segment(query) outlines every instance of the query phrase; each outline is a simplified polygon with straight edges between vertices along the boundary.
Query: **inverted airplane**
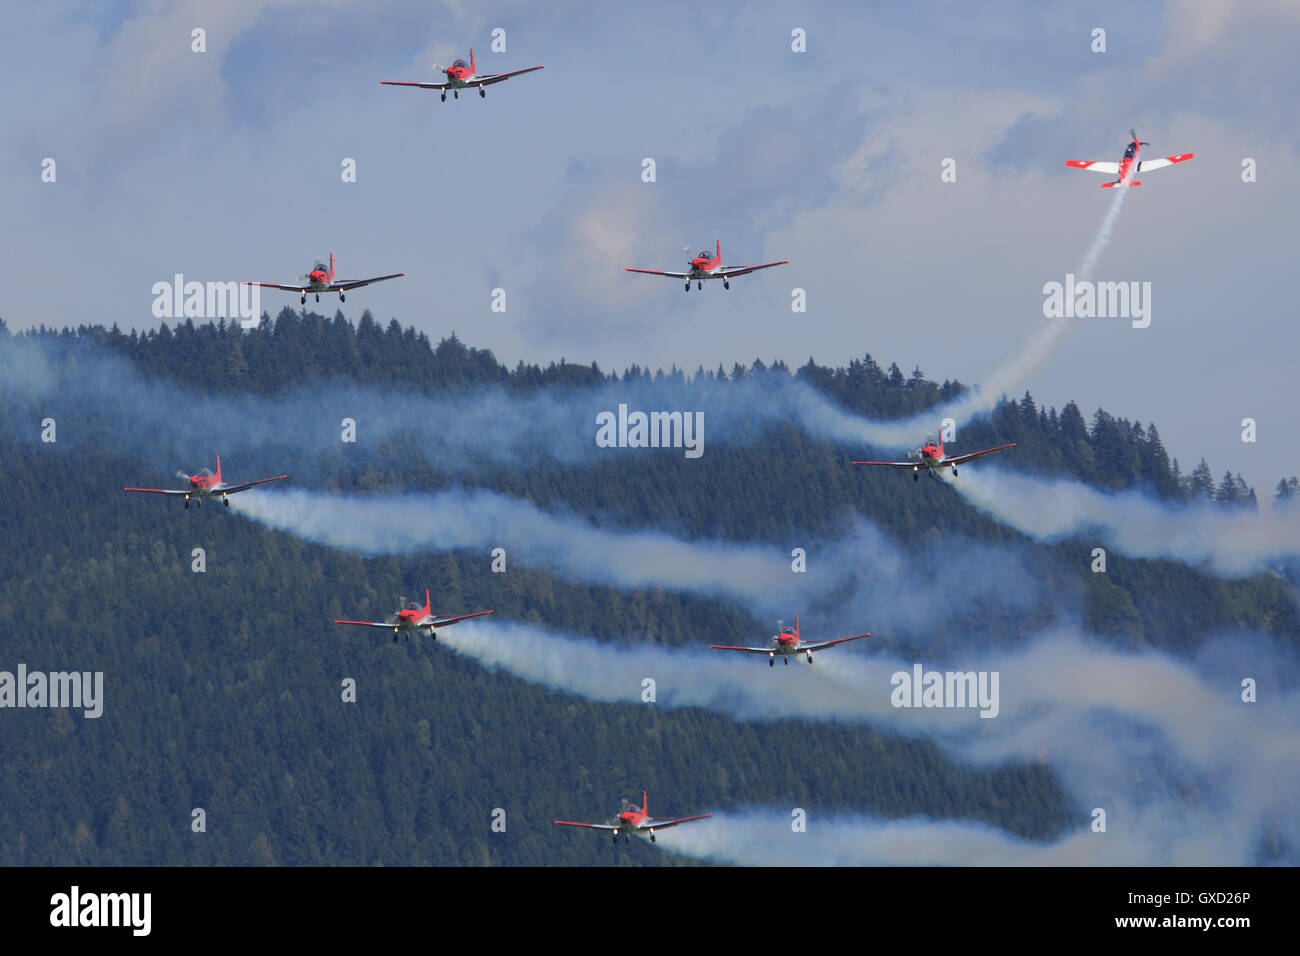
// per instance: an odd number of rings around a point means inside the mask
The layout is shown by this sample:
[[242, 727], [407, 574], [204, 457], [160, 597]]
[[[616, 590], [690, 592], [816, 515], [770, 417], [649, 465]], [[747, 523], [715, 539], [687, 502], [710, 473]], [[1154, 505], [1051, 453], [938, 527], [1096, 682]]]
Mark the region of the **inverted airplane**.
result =
[[869, 632], [832, 640], [806, 644], [802, 642], [799, 631], [797, 614], [793, 628], [778, 621], [779, 633], [772, 638], [770, 644], [765, 647], [757, 647], [710, 645], [710, 649], [718, 649], [768, 655], [770, 667], [774, 666], [775, 659], [778, 654], [782, 656], [784, 664], [788, 665], [790, 658], [803, 653], [809, 665], [813, 664], [813, 652], [837, 645], [871, 636]]
[[697, 288], [702, 289], [702, 281], [708, 279], [722, 279], [724, 289], [730, 289], [729, 279], [762, 269], [787, 264], [789, 260], [781, 260], [753, 266], [723, 266], [721, 258], [719, 239], [714, 254], [702, 251], [689, 262], [689, 271], [677, 272], [630, 268], [625, 271], [685, 279], [685, 290], [689, 291], [692, 280], [697, 282]]
[[173, 496], [183, 496], [185, 500], [185, 507], [188, 511], [190, 499], [195, 499], [196, 506], [201, 506], [202, 499], [206, 497], [220, 497], [226, 506], [229, 507], [228, 495], [244, 491], [261, 484], [286, 479], [287, 474], [244, 483], [228, 484], [222, 480], [220, 456], [216, 457], [217, 464], [215, 473], [206, 468], [196, 475], [180, 475], [188, 480], [188, 488], [179, 490], [129, 487], [123, 490], [131, 492], [152, 493]]
[[1135, 129], [1130, 129], [1132, 139], [1128, 144], [1119, 163], [1108, 162], [1069, 160], [1066, 166], [1117, 175], [1114, 181], [1102, 184], [1102, 188], [1110, 188], [1120, 186], [1140, 186], [1143, 182], [1131, 178], [1140, 173], [1144, 173], [1186, 161], [1194, 157], [1194, 153], [1181, 154], [1148, 161], [1140, 161], [1140, 147], [1151, 144], [1138, 140]]
[[648, 834], [651, 842], [656, 842], [655, 831], [689, 822], [709, 818], [712, 813], [680, 818], [651, 818], [648, 814], [648, 801], [643, 790], [643, 802], [639, 809], [633, 801], [624, 801], [624, 809], [615, 818], [604, 824], [597, 824], [554, 820], [554, 824], [611, 832], [613, 842], [617, 843], [619, 834], [623, 833], [625, 842], [629, 841], [632, 834]]
[[456, 59], [450, 67], [441, 69], [437, 63], [432, 66], [435, 71], [441, 70], [445, 77], [445, 82], [380, 81], [381, 85], [410, 86], [441, 91], [441, 100], [445, 102], [448, 90], [452, 91], [454, 98], [458, 99], [460, 90], [477, 88], [482, 98], [486, 96], [485, 87], [504, 81], [512, 77], [543, 69], [541, 65], [500, 74], [477, 75], [476, 70], [473, 49], [470, 47], [470, 60], [467, 65], [463, 59]]
[[944, 449], [942, 435], [937, 443], [929, 438], [921, 448], [911, 453], [911, 460], [900, 462], [874, 461], [854, 461], [853, 464], [882, 466], [912, 470], [914, 480], [919, 480], [920, 468], [926, 468], [933, 475], [945, 468], [951, 468], [953, 475], [957, 476], [957, 466], [985, 455], [1016, 446], [1014, 442], [967, 454], [948, 457]]
[[494, 613], [493, 609], [454, 616], [444, 616], [431, 613], [430, 600], [430, 592], [426, 588], [426, 601], [423, 607], [415, 603], [408, 604], [407, 608], [389, 617], [385, 622], [378, 622], [347, 620], [335, 620], [334, 623], [339, 624], [392, 630], [394, 643], [399, 633], [406, 631], [408, 640], [410, 632], [427, 632], [436, 641], [436, 628], [448, 626], [467, 619]]
[[404, 272], [363, 279], [349, 280], [340, 280], [335, 278], [333, 258], [331, 253], [328, 259], [328, 265], [318, 261], [306, 275], [300, 276], [295, 284], [280, 284], [264, 282], [253, 282], [245, 280], [241, 283], [300, 293], [301, 303], [305, 305], [308, 293], [315, 293], [315, 299], [319, 303], [321, 292], [338, 292], [340, 301], [345, 301], [345, 293], [350, 290], [386, 280], [404, 276]]

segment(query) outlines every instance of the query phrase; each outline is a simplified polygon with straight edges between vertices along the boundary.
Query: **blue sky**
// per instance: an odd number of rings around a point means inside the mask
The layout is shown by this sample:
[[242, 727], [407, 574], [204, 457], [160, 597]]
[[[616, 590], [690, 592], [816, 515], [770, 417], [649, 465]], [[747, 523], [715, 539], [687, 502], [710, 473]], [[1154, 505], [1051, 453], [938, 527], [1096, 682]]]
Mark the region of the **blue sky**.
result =
[[[1195, 161], [1152, 174], [1128, 199], [1097, 278], [1152, 282], [1152, 326], [1138, 331], [1121, 320], [1080, 320], [1056, 356], [1018, 389], [1056, 406], [1070, 400], [1156, 425], [1186, 470], [1205, 454], [1217, 474], [1241, 471], [1266, 500], [1280, 476], [1300, 472], [1300, 450], [1286, 431], [1295, 418], [1294, 224], [1300, 217], [1295, 111], [1300, 8], [1289, 2], [811, 4], [234, 2], [42, 4], [12, 10], [0, 47], [4, 115], [0, 314], [12, 328], [92, 322], [152, 328], [152, 284], [172, 278], [290, 280], [328, 251], [350, 276], [404, 270], [407, 278], [356, 292], [343, 307], [493, 349], [501, 361], [597, 360], [603, 367], [729, 365], [756, 358], [841, 364], [865, 352], [936, 377], [979, 383], [1042, 324], [1042, 285], [1076, 268], [1111, 199], [1099, 175], [1065, 169], [1065, 159], [1117, 160], [1132, 125], [1152, 144], [1147, 155], [1196, 151]], [[472, 45], [487, 72], [544, 64], [546, 69], [444, 105], [433, 92], [379, 86], [378, 79], [423, 80]], [[624, 273], [624, 266], [673, 269], [720, 237], [728, 263], [788, 258], [791, 265], [686, 295], [675, 282]], [[1240, 442], [1242, 418], [1259, 420], [1259, 444]], [[40, 182], [42, 158], [57, 160], [57, 183]], [[1257, 160], [1258, 182], [1241, 183], [1242, 158]], [[792, 288], [806, 289], [808, 312], [790, 312]], [[940, 182], [940, 162], [957, 159], [957, 183]], [[189, 51], [193, 28], [207, 30], [207, 53]], [[1089, 51], [1094, 27], [1107, 30], [1107, 53]], [[357, 160], [358, 182], [340, 181], [343, 158]], [[657, 182], [641, 182], [642, 158], [656, 159]], [[791, 52], [793, 28], [807, 31], [807, 53]], [[507, 312], [489, 310], [495, 287], [506, 289]], [[506, 30], [506, 53], [489, 51], [495, 27]], [[294, 297], [262, 299], [273, 313]]]

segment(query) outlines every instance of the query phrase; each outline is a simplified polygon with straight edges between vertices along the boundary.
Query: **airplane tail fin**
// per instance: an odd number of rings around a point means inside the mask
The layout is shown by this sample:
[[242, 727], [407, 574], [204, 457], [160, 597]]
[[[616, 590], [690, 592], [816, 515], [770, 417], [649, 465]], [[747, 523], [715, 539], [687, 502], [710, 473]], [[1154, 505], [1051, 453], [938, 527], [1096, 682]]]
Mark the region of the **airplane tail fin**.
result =
[[471, 46], [470, 51], [470, 65], [471, 75], [476, 75], [476, 70], [473, 50]]
[[430, 596], [430, 590], [426, 588], [426, 604], [424, 609], [426, 613], [430, 612], [431, 607]]
[[945, 456], [944, 446], [943, 431], [942, 426], [939, 431], [939, 445], [940, 459], [942, 460]]
[[720, 264], [721, 260], [720, 243], [720, 239], [719, 238], [716, 242], [716, 251], [715, 253], [716, 259]]
[[647, 792], [643, 790], [643, 800], [642, 813], [644, 816], [648, 816], [648, 805]]
[[1112, 188], [1125, 185], [1130, 186], [1138, 186], [1142, 185], [1142, 181], [1132, 181], [1126, 184], [1119, 181], [1115, 181], [1102, 184], [1100, 188]]
[[799, 636], [799, 629], [798, 616], [796, 613], [795, 618], [795, 635], [797, 639]]
[[332, 252], [329, 255], [329, 280], [331, 283], [334, 279], [334, 266]]
[[222, 480], [221, 473], [221, 464], [219, 455], [216, 455], [216, 462], [215, 481], [220, 484]]

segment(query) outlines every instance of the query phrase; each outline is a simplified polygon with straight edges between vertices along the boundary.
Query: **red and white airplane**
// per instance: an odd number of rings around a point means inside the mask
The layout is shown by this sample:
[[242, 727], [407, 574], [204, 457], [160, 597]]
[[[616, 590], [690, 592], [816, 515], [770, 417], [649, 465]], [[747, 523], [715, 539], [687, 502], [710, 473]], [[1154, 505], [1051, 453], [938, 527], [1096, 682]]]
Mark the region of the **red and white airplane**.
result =
[[773, 637], [768, 647], [753, 647], [710, 645], [710, 649], [719, 649], [768, 655], [770, 667], [774, 665], [776, 655], [782, 655], [784, 664], [788, 665], [790, 657], [805, 653], [809, 666], [813, 663], [813, 652], [836, 645], [871, 636], [869, 632], [834, 640], [803, 644], [799, 633], [798, 618], [796, 614], [794, 628], [778, 622], [779, 633]]
[[201, 506], [202, 499], [206, 497], [221, 497], [226, 506], [230, 506], [226, 496], [269, 482], [287, 479], [287, 474], [238, 484], [225, 484], [222, 478], [220, 456], [216, 457], [217, 464], [215, 474], [205, 467], [199, 474], [189, 475], [180, 472], [180, 477], [186, 478], [190, 486], [186, 489], [182, 490], [128, 487], [123, 490], [131, 492], [153, 493], [172, 496], [184, 496], [187, 511], [191, 497], [196, 499], [196, 506]]
[[941, 435], [937, 444], [931, 438], [918, 450], [911, 453], [911, 460], [902, 462], [868, 461], [852, 461], [857, 465], [869, 465], [886, 466], [899, 469], [908, 469], [912, 471], [914, 480], [919, 480], [919, 472], [921, 468], [927, 468], [933, 476], [944, 468], [951, 468], [954, 476], [958, 475], [957, 466], [985, 455], [1016, 446], [1014, 442], [967, 454], [948, 457], [945, 452]]
[[408, 604], [407, 608], [392, 616], [384, 622], [377, 622], [346, 620], [335, 620], [334, 623], [340, 624], [392, 630], [394, 642], [400, 632], [406, 631], [409, 640], [409, 631], [426, 631], [436, 641], [436, 629], [454, 624], [467, 619], [494, 613], [490, 610], [448, 617], [431, 613], [430, 602], [430, 592], [426, 588], [426, 604], [422, 607], [415, 603]]
[[295, 284], [280, 284], [245, 280], [241, 283], [300, 293], [302, 305], [306, 303], [307, 294], [313, 292], [318, 303], [322, 292], [338, 292], [340, 301], [345, 301], [345, 293], [350, 290], [390, 279], [404, 276], [404, 272], [357, 280], [340, 280], [335, 278], [333, 258], [331, 253], [328, 259], [328, 265], [318, 261], [306, 275], [300, 276]]
[[788, 263], [788, 259], [751, 266], [723, 266], [720, 251], [720, 241], [718, 239], [715, 254], [711, 255], [706, 251], [702, 251], [689, 262], [690, 268], [688, 272], [675, 272], [630, 268], [625, 271], [685, 279], [685, 290], [688, 291], [692, 280], [696, 281], [698, 289], [702, 289], [702, 281], [706, 279], [722, 279], [724, 288], [729, 289], [729, 279], [763, 269]]
[[624, 834], [625, 842], [629, 841], [632, 834], [648, 833], [651, 842], [655, 842], [655, 831], [688, 822], [709, 818], [711, 813], [680, 818], [651, 818], [648, 814], [648, 803], [645, 790], [643, 793], [643, 802], [639, 809], [633, 801], [624, 801], [624, 809], [617, 817], [605, 824], [595, 824], [555, 820], [554, 824], [612, 832], [612, 842], [616, 843], [619, 833]]
[[[413, 86], [425, 89], [436, 89], [441, 91], [441, 100], [445, 102], [447, 90], [452, 90], [454, 98], [458, 99], [460, 90], [478, 87], [481, 98], [486, 96], [485, 86], [501, 82], [518, 75], [543, 69], [541, 65], [506, 73], [478, 75], [475, 68], [474, 53], [470, 48], [470, 60], [467, 65], [463, 59], [456, 59], [450, 67], [440, 70], [446, 78], [444, 82], [380, 81], [381, 85]], [[441, 69], [436, 62], [433, 67], [435, 71]]]
[[1118, 186], [1135, 186], [1142, 185], [1142, 181], [1131, 178], [1135, 175], [1189, 160], [1194, 157], [1194, 153], [1181, 154], [1149, 161], [1140, 161], [1140, 147], [1151, 144], [1138, 140], [1135, 129], [1131, 129], [1131, 142], [1127, 145], [1120, 163], [1071, 160], [1066, 162], [1068, 167], [1086, 169], [1107, 174], [1117, 174], [1117, 180], [1103, 184], [1101, 188], [1110, 188]]

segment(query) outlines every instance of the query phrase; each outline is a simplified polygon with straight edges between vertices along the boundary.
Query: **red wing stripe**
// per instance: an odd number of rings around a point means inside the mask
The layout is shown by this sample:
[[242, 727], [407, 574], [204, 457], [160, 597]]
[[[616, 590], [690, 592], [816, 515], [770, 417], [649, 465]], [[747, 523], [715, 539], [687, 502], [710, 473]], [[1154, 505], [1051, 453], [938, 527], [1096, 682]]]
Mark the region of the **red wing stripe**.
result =
[[345, 620], [335, 620], [334, 623], [339, 624], [362, 626], [377, 628], [395, 628], [397, 625], [376, 622]]

